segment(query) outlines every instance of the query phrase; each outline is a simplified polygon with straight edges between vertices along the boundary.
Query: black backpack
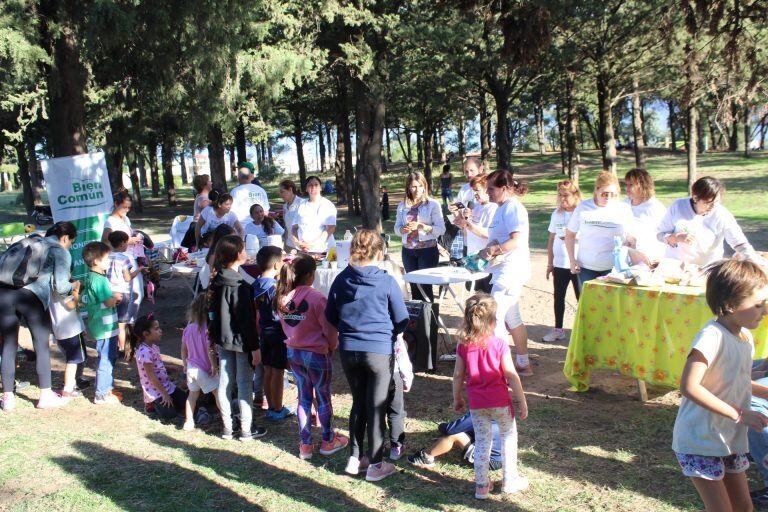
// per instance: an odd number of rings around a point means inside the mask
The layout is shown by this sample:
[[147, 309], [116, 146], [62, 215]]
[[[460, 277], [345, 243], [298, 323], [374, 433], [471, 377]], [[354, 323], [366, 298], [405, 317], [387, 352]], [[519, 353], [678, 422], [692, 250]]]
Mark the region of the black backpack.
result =
[[21, 288], [36, 281], [49, 259], [53, 257], [51, 250], [53, 244], [42, 237], [32, 236], [23, 239], [10, 246], [7, 251], [0, 256], [0, 284], [16, 288]]

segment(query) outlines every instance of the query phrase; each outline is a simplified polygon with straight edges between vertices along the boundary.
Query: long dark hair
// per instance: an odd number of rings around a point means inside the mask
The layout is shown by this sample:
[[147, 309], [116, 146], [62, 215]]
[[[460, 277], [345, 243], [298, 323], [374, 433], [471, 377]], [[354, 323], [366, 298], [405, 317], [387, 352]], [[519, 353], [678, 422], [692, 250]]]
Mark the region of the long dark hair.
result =
[[[264, 230], [267, 235], [274, 235], [274, 227], [275, 223], [274, 219], [265, 214], [264, 218], [262, 219], [261, 224]], [[250, 207], [249, 212], [250, 215], [253, 219], [253, 213], [256, 207], [261, 208], [263, 212], [263, 206], [258, 203], [255, 203]]]
[[281, 269], [273, 305], [273, 309], [279, 313], [287, 313], [287, 308], [283, 303], [286, 296], [298, 286], [306, 285], [314, 274], [316, 270], [316, 262], [310, 255], [299, 254], [291, 262], [284, 265]]
[[144, 334], [152, 329], [152, 327], [158, 320], [152, 315], [147, 315], [138, 318], [135, 324], [131, 325], [130, 324], [126, 325], [126, 331], [128, 347], [128, 351], [126, 353], [126, 360], [130, 361], [135, 358], [135, 354], [138, 348], [144, 341]]
[[206, 259], [213, 266], [213, 261], [212, 259], [215, 255], [215, 251], [218, 244], [220, 240], [226, 236], [230, 235], [235, 234], [235, 229], [231, 226], [227, 224], [221, 224], [216, 227], [213, 233], [209, 249], [208, 255]]
[[67, 235], [73, 242], [77, 237], [77, 229], [75, 225], [70, 222], [66, 221], [59, 221], [49, 228], [46, 232], [45, 236], [47, 237], [54, 236], [60, 239]]

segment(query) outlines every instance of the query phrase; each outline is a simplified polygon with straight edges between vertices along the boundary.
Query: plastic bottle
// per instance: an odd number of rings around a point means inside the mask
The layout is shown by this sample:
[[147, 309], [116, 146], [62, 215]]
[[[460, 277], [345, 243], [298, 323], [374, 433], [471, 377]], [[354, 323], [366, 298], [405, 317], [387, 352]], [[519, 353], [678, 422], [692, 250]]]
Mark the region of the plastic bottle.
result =
[[346, 230], [344, 234], [343, 239], [346, 241], [351, 241], [353, 237], [353, 236], [350, 230]]
[[463, 267], [471, 271], [475, 271], [476, 272], [485, 270], [483, 269], [488, 265], [488, 260], [480, 257], [479, 253], [474, 253], [476, 254], [469, 255], [458, 260], [457, 259], [456, 266]]
[[615, 273], [624, 274], [625, 277], [631, 277], [632, 275], [630, 269], [630, 260], [628, 251], [628, 247], [624, 246], [620, 236], [614, 236], [614, 247], [613, 252], [614, 266], [613, 270]]

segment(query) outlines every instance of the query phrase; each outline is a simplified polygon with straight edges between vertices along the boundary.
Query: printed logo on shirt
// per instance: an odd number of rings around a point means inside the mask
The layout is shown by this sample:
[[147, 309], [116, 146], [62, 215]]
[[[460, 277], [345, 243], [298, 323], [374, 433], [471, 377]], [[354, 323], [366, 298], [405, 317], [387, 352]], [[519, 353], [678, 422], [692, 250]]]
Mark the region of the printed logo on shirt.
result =
[[619, 224], [602, 220], [591, 220], [585, 219], [584, 222], [585, 225], [589, 225], [595, 227], [609, 229], [613, 229], [622, 226]]
[[292, 327], [294, 327], [307, 318], [305, 314], [308, 310], [309, 306], [306, 300], [302, 300], [297, 308], [293, 301], [290, 301], [287, 305], [288, 313], [282, 315], [283, 320]]

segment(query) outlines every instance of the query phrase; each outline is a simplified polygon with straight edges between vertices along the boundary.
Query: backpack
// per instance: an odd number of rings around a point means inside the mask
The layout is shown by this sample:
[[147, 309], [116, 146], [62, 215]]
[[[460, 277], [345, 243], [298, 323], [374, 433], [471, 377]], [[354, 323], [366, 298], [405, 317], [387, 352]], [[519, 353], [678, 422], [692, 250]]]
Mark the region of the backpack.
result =
[[0, 256], [0, 284], [16, 288], [21, 288], [36, 281], [47, 262], [53, 255], [51, 251], [51, 243], [40, 237], [27, 237], [11, 245], [6, 252]]

